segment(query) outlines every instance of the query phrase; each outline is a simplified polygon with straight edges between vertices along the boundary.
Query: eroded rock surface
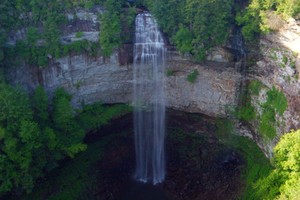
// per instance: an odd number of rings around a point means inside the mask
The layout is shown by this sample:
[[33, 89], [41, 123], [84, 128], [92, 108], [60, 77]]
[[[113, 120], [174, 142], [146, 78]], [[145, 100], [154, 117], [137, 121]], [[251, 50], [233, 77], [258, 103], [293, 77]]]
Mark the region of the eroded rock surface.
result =
[[[118, 54], [113, 54], [111, 58], [106, 60], [101, 57], [95, 58], [90, 58], [84, 55], [72, 56], [59, 59], [46, 68], [42, 69], [25, 65], [10, 70], [10, 82], [24, 86], [27, 90], [31, 91], [39, 84], [43, 85], [47, 91], [51, 96], [57, 87], [64, 87], [67, 91], [73, 95], [73, 105], [78, 107], [82, 103], [92, 103], [98, 101], [105, 103], [131, 103], [133, 90], [132, 79], [133, 74], [131, 65], [120, 66], [118, 62]], [[170, 60], [166, 69], [174, 71], [174, 75], [166, 76], [166, 94], [168, 107], [188, 112], [199, 113], [203, 113], [212, 116], [226, 116], [226, 106], [231, 105], [236, 105], [237, 99], [238, 86], [240, 75], [234, 68], [223, 63], [210, 63], [199, 65], [183, 60], [178, 60], [174, 61]], [[187, 81], [187, 77], [196, 68], [199, 74], [194, 84]]]

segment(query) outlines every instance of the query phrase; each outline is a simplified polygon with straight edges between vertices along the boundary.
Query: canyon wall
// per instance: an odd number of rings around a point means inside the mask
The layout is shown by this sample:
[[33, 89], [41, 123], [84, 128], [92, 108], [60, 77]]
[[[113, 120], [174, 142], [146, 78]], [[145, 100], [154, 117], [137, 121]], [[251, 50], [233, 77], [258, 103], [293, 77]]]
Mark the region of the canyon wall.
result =
[[[282, 134], [286, 133], [293, 129], [295, 130], [300, 128], [300, 81], [299, 77], [300, 73], [300, 22], [291, 18], [282, 26], [280, 30], [273, 32], [261, 37], [259, 44], [259, 49], [258, 53], [256, 48], [251, 51], [255, 51], [259, 54], [258, 59], [255, 60], [255, 63], [248, 62], [249, 67], [247, 71], [247, 79], [249, 83], [256, 81], [261, 85], [258, 95], [250, 95], [252, 105], [255, 107], [256, 119], [251, 121], [247, 125], [253, 132], [246, 134], [257, 142], [269, 157], [272, 155], [272, 149], [279, 140]], [[275, 112], [275, 120], [274, 127], [277, 133], [274, 138], [267, 138], [262, 135], [259, 129], [262, 119], [262, 114], [265, 109], [263, 105], [267, 100], [267, 92], [271, 90], [274, 88], [284, 94], [287, 101], [287, 107], [282, 116]]]
[[[15, 85], [22, 85], [26, 90], [31, 91], [39, 84], [43, 86], [51, 97], [56, 87], [64, 87], [69, 93], [73, 95], [73, 105], [77, 107], [84, 103], [91, 103], [99, 101], [106, 103], [132, 103], [132, 97], [133, 87], [132, 80], [133, 76], [132, 65], [120, 65], [118, 61], [118, 54], [114, 53], [108, 60], [101, 57], [93, 58], [83, 55], [70, 56], [55, 60], [50, 66], [42, 69], [27, 65], [23, 65], [9, 70], [9, 81]], [[226, 117], [226, 106], [237, 105], [238, 87], [241, 76], [233, 66], [235, 64], [212, 62], [200, 65], [191, 62], [177, 57], [177, 59], [170, 59], [167, 63], [167, 69], [172, 71], [173, 75], [166, 75], [166, 88], [167, 106], [179, 110], [196, 113], [202, 113], [211, 116]], [[194, 70], [198, 70], [199, 74], [195, 82], [191, 83], [187, 80], [187, 76]]]
[[[253, 60], [247, 59], [246, 67], [243, 71], [242, 55], [244, 52], [241, 38], [232, 35], [227, 44], [212, 51], [208, 56], [208, 61], [201, 64], [192, 63], [187, 57], [181, 56], [175, 51], [171, 51], [168, 56], [166, 75], [165, 77], [166, 87], [167, 107], [187, 112], [206, 114], [213, 117], [229, 117], [228, 108], [233, 108], [244, 102], [240, 99], [240, 85], [246, 87], [243, 82], [250, 83], [254, 80], [259, 81], [262, 86], [258, 95], [253, 95], [249, 97], [256, 114], [255, 119], [245, 123], [238, 123], [237, 130], [239, 134], [245, 135], [256, 141], [264, 151], [266, 155], [271, 156], [273, 146], [277, 143], [281, 135], [291, 130], [300, 128], [300, 28], [299, 23], [291, 18], [280, 30], [262, 37], [257, 48], [248, 50], [259, 55]], [[64, 87], [73, 97], [73, 103], [75, 107], [99, 101], [106, 103], [132, 103], [133, 82], [132, 75], [132, 45], [124, 44], [122, 48], [114, 53], [110, 58], [92, 57], [84, 54], [78, 55], [73, 54], [56, 60], [52, 59], [48, 67], [42, 68], [25, 64], [13, 68], [9, 68], [7, 72], [9, 82], [15, 85], [20, 85], [31, 93], [38, 84], [43, 85], [51, 98], [56, 87]], [[79, 10], [75, 20], [72, 14], [68, 15], [69, 22], [62, 32], [61, 42], [67, 44], [84, 39], [94, 42], [98, 41], [98, 37], [101, 26], [97, 20], [97, 13], [102, 12], [101, 7], [93, 11]], [[267, 101], [267, 92], [274, 88], [284, 93], [288, 103], [288, 107], [282, 116], [275, 114], [276, 122], [275, 126], [277, 134], [275, 138], [267, 139], [261, 135], [259, 130], [263, 109], [262, 105]], [[8, 45], [14, 45], [16, 40], [24, 38], [24, 30], [17, 32], [9, 38]], [[190, 83], [186, 78], [196, 69], [199, 74], [194, 83]], [[84, 34], [81, 38], [75, 37], [78, 30]]]

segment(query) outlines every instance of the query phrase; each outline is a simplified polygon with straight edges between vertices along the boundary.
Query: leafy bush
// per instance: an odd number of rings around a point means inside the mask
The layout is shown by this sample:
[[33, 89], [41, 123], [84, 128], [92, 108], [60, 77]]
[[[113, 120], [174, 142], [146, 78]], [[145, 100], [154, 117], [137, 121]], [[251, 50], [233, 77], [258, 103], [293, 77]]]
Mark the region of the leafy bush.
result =
[[269, 105], [276, 110], [279, 114], [279, 115], [283, 115], [283, 114], [287, 107], [287, 101], [285, 96], [283, 92], [280, 91], [273, 87], [272, 89], [267, 92], [267, 100], [266, 105]]
[[174, 37], [175, 44], [178, 50], [183, 53], [188, 52], [186, 53], [191, 53], [193, 48], [192, 43], [193, 38], [193, 34], [186, 28], [182, 26], [181, 25], [178, 31]]
[[263, 110], [263, 113], [260, 120], [259, 131], [265, 138], [269, 139], [273, 139], [276, 135], [275, 122], [276, 122], [275, 117], [275, 113], [273, 108], [268, 107]]
[[101, 45], [102, 55], [103, 55], [107, 57], [111, 55], [114, 49], [118, 47], [121, 43], [121, 22], [120, 18], [121, 4], [119, 0], [108, 0], [105, 2], [105, 6], [106, 10], [100, 17], [101, 28], [99, 37], [100, 47]]
[[281, 137], [279, 143], [275, 146], [274, 151], [273, 163], [275, 167], [267, 177], [261, 179], [255, 184], [256, 190], [256, 195], [257, 199], [290, 199], [295, 200], [299, 198], [300, 192], [300, 183], [299, 185], [300, 177], [300, 130], [296, 130], [286, 134]]
[[255, 96], [259, 95], [259, 93], [263, 85], [262, 83], [257, 80], [252, 80], [248, 86], [249, 92], [250, 90], [251, 95], [257, 95]]
[[262, 152], [257, 145], [251, 140], [245, 137], [242, 137], [234, 134], [234, 127], [233, 122], [227, 119], [219, 119], [216, 124], [217, 130], [217, 137], [225, 144], [236, 149], [242, 153], [245, 159], [246, 163], [246, 167], [242, 171], [242, 177], [244, 181], [243, 183], [245, 186], [244, 190], [239, 199], [251, 200], [258, 199], [262, 199], [257, 197], [255, 191], [254, 183], [261, 179], [265, 178], [268, 175], [272, 168], [269, 161]]
[[300, 12], [300, 1], [296, 0], [250, 0], [249, 4], [244, 10], [239, 12], [236, 17], [237, 24], [242, 26], [242, 32], [244, 36], [248, 40], [252, 40], [261, 33], [265, 33], [271, 30], [277, 30], [282, 27], [283, 21], [278, 15], [282, 15], [286, 18], [291, 16], [296, 17]]
[[198, 70], [194, 69], [196, 70], [193, 70], [189, 75], [188, 73], [187, 80], [187, 81], [191, 83], [195, 83], [196, 80], [199, 74]]
[[76, 32], [75, 37], [77, 38], [79, 38], [85, 35], [84, 34], [83, 32]]
[[215, 1], [209, 0], [210, 1], [200, 0], [168, 0], [154, 1], [146, 0], [144, 2], [157, 19], [159, 24], [163, 31], [167, 33], [170, 38], [172, 38], [171, 42], [174, 43], [181, 52], [188, 52], [192, 54], [195, 60], [199, 61], [205, 59], [206, 53], [211, 47], [222, 44], [227, 39], [233, 1], [231, 0], [225, 1], [219, 0]]
[[89, 105], [85, 105], [81, 110], [77, 111], [77, 115], [76, 120], [79, 125], [87, 132], [91, 130], [99, 129], [101, 126], [106, 124], [112, 119], [118, 117], [127, 113], [131, 111], [133, 109], [129, 106], [124, 104], [121, 104], [113, 106], [105, 106], [100, 103], [96, 103]]
[[251, 104], [251, 102], [246, 102], [244, 105], [240, 106], [237, 112], [237, 118], [244, 121], [250, 121], [255, 119], [256, 117], [255, 109], [254, 108]]
[[175, 71], [171, 69], [167, 69], [166, 74], [166, 76], [170, 77], [168, 76], [174, 76], [175, 72]]
[[58, 88], [55, 92], [51, 107], [49, 104], [48, 98], [46, 93], [42, 87], [37, 87], [33, 96], [31, 99], [20, 89], [12, 87], [0, 82], [0, 181], [0, 197], [7, 192], [12, 191], [17, 188], [19, 192], [25, 191], [30, 192], [35, 185], [37, 179], [41, 177], [47, 172], [58, 166], [58, 161], [68, 156], [72, 158], [77, 154], [87, 148], [86, 144], [82, 143], [85, 133], [106, 123], [111, 119], [130, 111], [130, 107], [122, 105], [107, 107], [98, 104], [84, 107], [76, 117], [74, 111], [70, 103], [71, 97], [64, 89]]
[[283, 115], [283, 114], [287, 107], [287, 101], [285, 96], [283, 92], [280, 91], [273, 87], [272, 89], [267, 92], [267, 101], [262, 105], [263, 109], [263, 112], [260, 120], [259, 131], [262, 135], [264, 137], [268, 139], [273, 139], [276, 135], [276, 127], [275, 129], [276, 123], [276, 119], [275, 117], [277, 112], [279, 115]]

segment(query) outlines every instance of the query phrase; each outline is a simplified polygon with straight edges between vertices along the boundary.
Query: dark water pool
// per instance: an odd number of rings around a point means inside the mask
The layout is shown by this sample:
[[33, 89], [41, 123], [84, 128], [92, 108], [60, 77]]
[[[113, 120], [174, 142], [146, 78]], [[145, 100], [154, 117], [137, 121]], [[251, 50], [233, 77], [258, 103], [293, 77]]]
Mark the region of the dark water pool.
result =
[[170, 199], [169, 199], [163, 190], [159, 185], [154, 185], [146, 183], [132, 182], [131, 182], [123, 193], [121, 199], [122, 200], [172, 200]]

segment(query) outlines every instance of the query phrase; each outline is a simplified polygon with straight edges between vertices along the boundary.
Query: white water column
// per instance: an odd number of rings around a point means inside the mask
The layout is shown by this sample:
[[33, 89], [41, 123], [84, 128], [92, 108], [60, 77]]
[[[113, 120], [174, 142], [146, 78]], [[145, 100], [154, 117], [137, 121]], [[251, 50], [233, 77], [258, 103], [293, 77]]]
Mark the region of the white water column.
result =
[[155, 19], [147, 12], [137, 15], [135, 23], [136, 28], [135, 33], [134, 58], [134, 95], [133, 99], [134, 109], [134, 125], [135, 139], [136, 161], [136, 169], [135, 176], [137, 180], [144, 182], [151, 182], [155, 184], [162, 182], [165, 177], [165, 152], [164, 148], [165, 130], [165, 114], [164, 75], [164, 67], [166, 51], [162, 35], [159, 30]]

